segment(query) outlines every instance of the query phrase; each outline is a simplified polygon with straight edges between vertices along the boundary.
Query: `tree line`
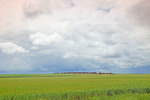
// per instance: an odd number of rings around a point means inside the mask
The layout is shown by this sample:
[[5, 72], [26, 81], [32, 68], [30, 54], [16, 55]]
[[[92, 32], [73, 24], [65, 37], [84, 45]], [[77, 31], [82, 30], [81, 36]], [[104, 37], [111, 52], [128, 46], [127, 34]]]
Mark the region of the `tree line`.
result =
[[62, 73], [53, 73], [56, 74], [99, 74], [97, 75], [106, 74], [112, 74], [114, 73], [105, 72], [107, 73], [97, 72], [64, 72]]

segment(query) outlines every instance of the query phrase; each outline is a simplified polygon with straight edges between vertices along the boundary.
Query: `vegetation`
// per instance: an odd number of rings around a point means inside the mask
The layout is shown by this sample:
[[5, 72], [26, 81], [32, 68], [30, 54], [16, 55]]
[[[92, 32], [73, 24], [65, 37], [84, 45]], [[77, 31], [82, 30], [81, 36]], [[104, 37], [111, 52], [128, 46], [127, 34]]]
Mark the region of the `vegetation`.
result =
[[116, 75], [112, 74], [106, 75], [108, 74], [100, 75], [93, 75], [87, 74], [89, 75], [83, 74], [22, 74], [18, 75], [0, 75], [0, 100], [100, 100], [114, 100], [112, 99], [119, 100], [148, 100], [150, 97], [150, 75], [148, 74], [114, 74]]

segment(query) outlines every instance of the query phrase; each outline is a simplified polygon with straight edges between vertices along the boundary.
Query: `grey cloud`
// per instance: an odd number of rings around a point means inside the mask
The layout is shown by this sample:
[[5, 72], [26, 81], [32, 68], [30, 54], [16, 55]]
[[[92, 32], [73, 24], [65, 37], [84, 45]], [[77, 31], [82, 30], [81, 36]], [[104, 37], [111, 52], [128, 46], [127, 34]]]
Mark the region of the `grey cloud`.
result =
[[72, 7], [76, 5], [74, 4], [73, 0], [61, 0], [59, 1], [63, 1], [63, 2], [68, 4], [69, 7]]
[[131, 17], [134, 21], [142, 26], [146, 26], [150, 27], [150, 1], [148, 0], [141, 0], [141, 2], [137, 4], [133, 7], [130, 9], [130, 13]]
[[[21, 54], [23, 55], [14, 54], [13, 56], [9, 56], [5, 54], [0, 53], [1, 58], [0, 59], [1, 60], [0, 63], [1, 67], [0, 65], [0, 71], [7, 72], [26, 72], [31, 71], [35, 69], [33, 65], [32, 67], [32, 63], [31, 61], [30, 63], [31, 57], [27, 55], [29, 54]], [[8, 62], [9, 60], [9, 64]]]
[[42, 14], [46, 13], [47, 14], [51, 13], [51, 11], [49, 10], [51, 10], [49, 6], [49, 0], [44, 0], [46, 1], [41, 0], [43, 1], [39, 0], [26, 0], [23, 8], [24, 14], [28, 17], [34, 17], [39, 15]]
[[60, 10], [62, 11], [64, 9], [69, 7], [69, 8], [74, 6], [74, 4], [72, 0], [54, 0], [56, 1], [50, 0], [25, 0], [24, 6], [23, 9], [25, 16], [31, 18], [37, 17], [38, 15], [45, 14], [51, 14], [56, 12]]

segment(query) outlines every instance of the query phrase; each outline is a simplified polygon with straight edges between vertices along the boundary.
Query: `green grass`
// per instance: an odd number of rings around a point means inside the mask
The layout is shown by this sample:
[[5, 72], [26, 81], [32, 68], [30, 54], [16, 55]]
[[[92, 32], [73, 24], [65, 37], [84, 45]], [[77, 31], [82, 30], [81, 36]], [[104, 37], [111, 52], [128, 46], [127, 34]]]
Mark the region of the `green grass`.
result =
[[58, 74], [20, 74], [16, 75], [0, 75], [0, 100], [121, 100], [148, 100], [150, 97], [150, 75], [148, 74], [125, 74], [105, 75], [88, 75]]

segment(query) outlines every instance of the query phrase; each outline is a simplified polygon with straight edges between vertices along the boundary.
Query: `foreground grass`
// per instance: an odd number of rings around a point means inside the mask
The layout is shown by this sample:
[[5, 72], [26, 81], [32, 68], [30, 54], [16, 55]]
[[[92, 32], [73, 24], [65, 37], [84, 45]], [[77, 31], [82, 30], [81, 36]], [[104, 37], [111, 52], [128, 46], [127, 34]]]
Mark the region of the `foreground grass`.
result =
[[142, 75], [137, 74], [133, 74], [119, 75], [120, 74], [114, 75], [81, 75], [51, 74], [29, 74], [25, 75], [21, 74], [23, 75], [0, 75], [0, 99], [3, 100], [60, 100], [62, 99], [67, 100], [65, 99], [72, 100], [74, 99], [79, 100], [88, 100], [86, 99], [95, 100], [100, 100], [98, 99], [105, 100], [111, 100], [113, 99], [118, 100], [122, 99], [123, 100], [148, 100], [150, 97], [150, 75], [146, 74], [140, 74]]

